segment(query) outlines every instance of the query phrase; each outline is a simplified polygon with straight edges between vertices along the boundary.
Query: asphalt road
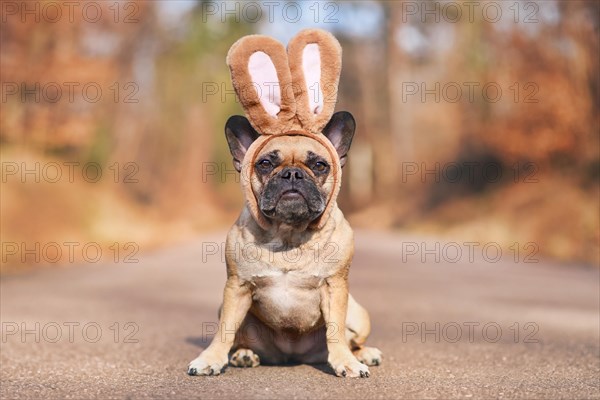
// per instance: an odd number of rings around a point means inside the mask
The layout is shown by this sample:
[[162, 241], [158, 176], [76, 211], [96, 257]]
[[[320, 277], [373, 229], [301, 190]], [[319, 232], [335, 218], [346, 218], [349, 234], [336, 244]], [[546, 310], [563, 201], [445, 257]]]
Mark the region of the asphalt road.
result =
[[[526, 264], [524, 255], [505, 254], [505, 259], [495, 262], [478, 247], [459, 256], [454, 247], [439, 243], [439, 263], [435, 259], [435, 240], [369, 232], [357, 232], [357, 249], [350, 280], [352, 294], [371, 312], [373, 331], [369, 343], [384, 351], [383, 365], [371, 368], [370, 379], [337, 378], [324, 366], [299, 365], [242, 369], [230, 368], [219, 377], [191, 377], [186, 374], [186, 366], [208, 342], [221, 298], [226, 271], [219, 255], [208, 255], [224, 240], [224, 232], [169, 249], [137, 256], [139, 263], [99, 265], [46, 270], [1, 278], [1, 398], [132, 398], [331, 398], [342, 399], [387, 398], [600, 398], [600, 277], [598, 269], [542, 262]], [[422, 241], [434, 252], [423, 253]]]

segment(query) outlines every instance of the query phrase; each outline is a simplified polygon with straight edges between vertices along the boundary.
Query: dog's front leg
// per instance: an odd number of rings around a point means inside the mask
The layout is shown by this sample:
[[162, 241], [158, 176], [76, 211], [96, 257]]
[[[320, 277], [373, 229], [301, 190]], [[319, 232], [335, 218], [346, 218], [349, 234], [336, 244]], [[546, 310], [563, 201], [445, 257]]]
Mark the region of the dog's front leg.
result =
[[239, 279], [235, 276], [230, 276], [227, 280], [224, 291], [224, 295], [223, 304], [217, 331], [210, 345], [195, 359], [189, 365], [188, 370], [188, 374], [193, 375], [219, 375], [228, 364], [228, 354], [234, 342], [236, 333], [247, 313], [251, 305], [252, 300], [249, 288], [245, 285], [240, 284]]
[[348, 284], [346, 274], [340, 274], [327, 279], [322, 291], [321, 300], [321, 310], [326, 323], [327, 331], [328, 362], [337, 376], [362, 377], [369, 377], [369, 370], [367, 366], [359, 362], [352, 353], [346, 341], [345, 334], [346, 329], [345, 324], [348, 302]]

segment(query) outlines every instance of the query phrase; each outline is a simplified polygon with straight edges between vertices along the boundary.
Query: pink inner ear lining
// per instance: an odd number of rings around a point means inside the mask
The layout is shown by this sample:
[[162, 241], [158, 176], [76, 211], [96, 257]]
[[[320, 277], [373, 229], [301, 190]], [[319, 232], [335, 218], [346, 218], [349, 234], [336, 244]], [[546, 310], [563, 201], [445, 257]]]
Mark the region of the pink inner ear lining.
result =
[[321, 89], [321, 61], [319, 45], [316, 43], [309, 43], [304, 48], [302, 54], [302, 65], [308, 97], [309, 109], [313, 114], [319, 114], [323, 109], [323, 93]]
[[261, 51], [257, 51], [250, 56], [248, 60], [248, 71], [253, 83], [258, 86], [253, 87], [256, 91], [261, 104], [266, 112], [271, 116], [277, 118], [277, 115], [281, 109], [281, 94], [279, 82], [276, 69], [274, 64], [270, 57], [265, 53]]

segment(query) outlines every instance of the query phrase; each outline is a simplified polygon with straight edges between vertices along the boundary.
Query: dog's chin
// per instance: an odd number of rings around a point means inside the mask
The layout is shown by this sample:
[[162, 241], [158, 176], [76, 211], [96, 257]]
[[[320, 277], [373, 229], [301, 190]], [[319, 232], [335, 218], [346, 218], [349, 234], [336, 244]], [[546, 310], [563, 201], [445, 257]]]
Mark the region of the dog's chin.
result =
[[310, 205], [301, 192], [294, 190], [290, 190], [282, 193], [274, 207], [267, 209], [261, 208], [261, 211], [268, 219], [293, 226], [305, 226], [320, 216], [324, 210], [324, 206], [318, 205]]

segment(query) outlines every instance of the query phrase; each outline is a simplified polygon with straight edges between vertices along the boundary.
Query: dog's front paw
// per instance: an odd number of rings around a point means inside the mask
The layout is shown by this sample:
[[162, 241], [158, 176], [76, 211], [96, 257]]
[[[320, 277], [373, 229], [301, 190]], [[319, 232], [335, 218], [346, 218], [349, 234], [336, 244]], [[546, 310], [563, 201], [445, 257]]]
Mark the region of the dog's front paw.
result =
[[260, 365], [260, 359], [258, 355], [249, 349], [238, 349], [232, 356], [230, 360], [230, 364], [236, 367], [240, 367], [244, 368], [249, 367], [256, 367]]
[[382, 360], [382, 352], [378, 349], [374, 347], [363, 347], [352, 352], [360, 362], [369, 366], [377, 366], [381, 364]]
[[192, 376], [197, 375], [219, 375], [226, 368], [228, 361], [227, 353], [223, 355], [215, 354], [210, 352], [204, 351], [197, 358], [190, 362], [188, 369], [188, 374]]
[[368, 378], [370, 375], [368, 366], [358, 361], [356, 357], [352, 355], [349, 351], [348, 354], [338, 355], [329, 353], [328, 362], [333, 369], [336, 375], [342, 377], [353, 377]]

